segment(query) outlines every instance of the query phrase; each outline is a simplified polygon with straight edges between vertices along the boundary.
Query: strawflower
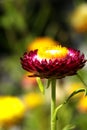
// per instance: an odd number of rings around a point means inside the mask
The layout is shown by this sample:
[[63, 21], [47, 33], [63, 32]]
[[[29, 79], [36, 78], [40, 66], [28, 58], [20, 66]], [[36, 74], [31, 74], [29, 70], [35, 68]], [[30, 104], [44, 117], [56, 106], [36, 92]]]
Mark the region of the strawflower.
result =
[[51, 38], [49, 37], [38, 37], [36, 38], [30, 43], [29, 44], [27, 49], [28, 51], [33, 50], [40, 48], [41, 45], [42, 49], [44, 47], [56, 45], [59, 43], [55, 41]]
[[56, 79], [60, 79], [66, 77], [64, 76], [69, 76], [77, 74], [77, 71], [82, 68], [85, 64], [86, 61], [84, 57], [84, 54], [81, 54], [80, 51], [70, 48], [63, 47], [60, 45], [51, 45], [53, 46], [40, 47], [34, 50], [28, 51], [30, 52], [25, 52], [22, 58], [21, 57], [21, 62], [22, 68], [31, 73], [31, 74], [27, 76], [32, 77], [37, 77], [37, 81], [40, 89], [41, 89], [41, 92], [44, 92], [44, 88], [39, 78], [44, 78], [48, 79], [48, 83], [47, 86], [48, 88], [51, 83], [51, 130], [56, 130], [56, 118], [58, 110], [65, 104], [68, 102], [71, 97], [80, 92], [84, 92], [86, 90], [84, 89], [80, 89], [82, 90], [75, 91], [69, 96], [65, 102], [57, 107], [56, 106]]
[[81, 32], [87, 32], [87, 3], [82, 3], [84, 4], [81, 4], [77, 7], [76, 8], [72, 13], [70, 17], [72, 17], [70, 19], [70, 23], [72, 27], [73, 27], [75, 31], [83, 33]]
[[39, 106], [44, 104], [44, 100], [43, 96], [39, 93], [26, 93], [28, 94], [24, 94], [22, 98], [14, 96], [0, 96], [0, 126], [4, 127], [2, 126], [8, 127], [13, 126], [15, 124], [20, 123], [20, 122], [23, 118], [26, 112], [27, 111], [35, 108]]
[[25, 112], [25, 106], [23, 102], [17, 97], [13, 96], [0, 96], [0, 124], [1, 126], [5, 125], [9, 126], [19, 122], [23, 117]]
[[23, 57], [21, 58], [21, 62], [23, 69], [24, 69], [32, 73], [32, 75], [28, 75], [34, 77], [46, 78], [50, 79], [48, 78], [53, 78], [58, 79], [62, 78], [66, 76], [75, 75], [78, 70], [82, 68], [85, 64], [86, 60], [84, 58], [84, 54], [81, 54], [80, 51], [78, 51], [74, 49], [63, 47], [60, 45], [56, 45], [58, 46], [53, 46], [35, 50], [29, 52], [25, 52]]

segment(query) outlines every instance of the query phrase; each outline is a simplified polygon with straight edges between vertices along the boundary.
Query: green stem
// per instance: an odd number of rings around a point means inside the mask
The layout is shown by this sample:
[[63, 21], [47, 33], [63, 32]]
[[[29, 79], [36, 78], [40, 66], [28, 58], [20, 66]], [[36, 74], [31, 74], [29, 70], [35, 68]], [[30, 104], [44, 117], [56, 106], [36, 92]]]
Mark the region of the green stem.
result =
[[57, 107], [56, 108], [54, 114], [54, 118], [53, 116], [54, 120], [56, 119], [58, 110], [62, 107], [67, 103], [68, 103], [69, 100], [75, 95], [81, 92], [85, 92], [85, 96], [86, 94], [86, 89], [82, 88], [77, 90], [76, 90], [73, 92], [71, 94], [64, 102], [64, 103], [61, 104]]
[[56, 118], [55, 120], [54, 115], [56, 104], [56, 81], [57, 80], [53, 79], [51, 85], [51, 130], [56, 130]]

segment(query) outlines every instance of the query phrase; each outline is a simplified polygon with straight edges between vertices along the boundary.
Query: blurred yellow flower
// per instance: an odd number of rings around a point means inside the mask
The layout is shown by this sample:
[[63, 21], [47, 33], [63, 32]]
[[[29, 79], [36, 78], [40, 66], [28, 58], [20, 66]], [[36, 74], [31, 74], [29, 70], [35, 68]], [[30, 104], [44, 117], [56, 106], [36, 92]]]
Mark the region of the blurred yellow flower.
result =
[[32, 109], [39, 106], [44, 104], [44, 98], [41, 94], [37, 93], [30, 93], [26, 94], [24, 97], [23, 95], [23, 100], [27, 108], [28, 109]]
[[28, 45], [28, 50], [33, 50], [37, 49], [41, 47], [42, 48], [44, 48], [48, 46], [58, 45], [58, 42], [55, 41], [49, 37], [39, 37], [35, 39]]
[[77, 7], [76, 8], [71, 15], [71, 18], [70, 16], [71, 19], [70, 18], [71, 25], [77, 32], [87, 32], [87, 3], [82, 3], [84, 4], [81, 4]]
[[21, 100], [19, 98], [11, 96], [0, 96], [0, 125], [11, 125], [15, 123], [19, 122], [19, 121], [23, 116], [25, 111], [25, 107]]
[[23, 95], [22, 99], [18, 97], [14, 96], [0, 96], [0, 126], [10, 126], [20, 122], [22, 118], [23, 118], [26, 111], [37, 107], [38, 106], [43, 104], [44, 103], [44, 99], [42, 95], [38, 93], [29, 93], [24, 95]]
[[81, 98], [77, 105], [78, 110], [81, 112], [87, 112], [87, 96], [83, 96], [85, 97]]

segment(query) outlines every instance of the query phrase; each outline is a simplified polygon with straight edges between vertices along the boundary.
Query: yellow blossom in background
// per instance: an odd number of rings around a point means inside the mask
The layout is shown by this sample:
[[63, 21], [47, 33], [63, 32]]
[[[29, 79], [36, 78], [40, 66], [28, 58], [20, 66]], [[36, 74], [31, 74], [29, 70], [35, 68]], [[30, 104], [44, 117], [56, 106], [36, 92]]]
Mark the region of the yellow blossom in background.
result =
[[81, 98], [77, 105], [77, 107], [79, 111], [85, 113], [83, 112], [87, 112], [87, 96], [85, 96]]
[[32, 109], [44, 104], [44, 98], [41, 94], [37, 93], [35, 93], [31, 92], [33, 93], [29, 93], [24, 96], [23, 95], [23, 100], [27, 108], [28, 109]]
[[87, 32], [87, 3], [82, 3], [84, 4], [81, 4], [77, 7], [76, 8], [72, 13], [70, 17], [71, 19], [70, 18], [71, 26], [78, 32]]
[[11, 125], [15, 123], [19, 122], [19, 121], [24, 115], [25, 111], [25, 107], [23, 103], [18, 97], [10, 96], [0, 96], [0, 125]]
[[39, 37], [35, 39], [28, 45], [28, 50], [33, 50], [37, 49], [41, 47], [42, 48], [44, 48], [48, 46], [58, 45], [58, 43], [51, 38], [49, 37]]
[[0, 96], [0, 126], [5, 126], [5, 127], [7, 126], [8, 127], [18, 123], [22, 120], [24, 116], [26, 111], [29, 110], [33, 109], [43, 104], [44, 104], [44, 99], [42, 95], [38, 93], [30, 93], [23, 95], [22, 99], [21, 97], [11, 96]]
[[[81, 89], [79, 88], [84, 88], [84, 85], [82, 83], [78, 82], [73, 82], [75, 83], [71, 83], [66, 86], [66, 93], [69, 95], [76, 90]], [[78, 99], [76, 98], [81, 98], [84, 94], [85, 93], [79, 93], [77, 94], [71, 98]]]

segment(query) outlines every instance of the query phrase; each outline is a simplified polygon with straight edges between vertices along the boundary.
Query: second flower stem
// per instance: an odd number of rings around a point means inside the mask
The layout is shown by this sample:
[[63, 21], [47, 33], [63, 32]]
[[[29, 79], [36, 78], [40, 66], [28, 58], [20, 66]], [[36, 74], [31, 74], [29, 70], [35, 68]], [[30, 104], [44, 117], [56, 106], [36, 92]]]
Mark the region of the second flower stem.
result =
[[56, 105], [56, 80], [54, 78], [51, 83], [51, 130], [56, 130], [56, 118], [54, 118], [54, 114]]

